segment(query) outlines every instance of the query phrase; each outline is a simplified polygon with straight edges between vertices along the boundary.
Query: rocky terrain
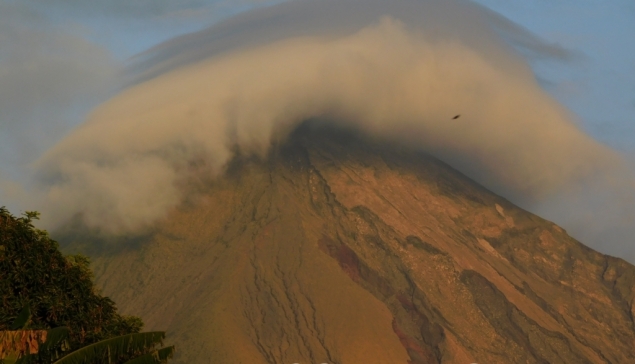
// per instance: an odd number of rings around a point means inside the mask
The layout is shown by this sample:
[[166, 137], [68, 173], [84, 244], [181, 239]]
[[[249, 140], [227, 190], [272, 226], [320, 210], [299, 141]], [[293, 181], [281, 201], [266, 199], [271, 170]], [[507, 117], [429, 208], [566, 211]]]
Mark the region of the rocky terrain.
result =
[[170, 214], [150, 235], [132, 242], [92, 251], [98, 286], [117, 303], [123, 313], [141, 315], [149, 329], [167, 330], [170, 342], [177, 345], [176, 363], [287, 363], [412, 363], [635, 363], [635, 267], [622, 260], [602, 255], [574, 240], [560, 227], [511, 204], [436, 159], [389, 145], [381, 146], [350, 135], [299, 131], [285, 145], [274, 149], [267, 159], [237, 158], [222, 177], [207, 185], [198, 197]]

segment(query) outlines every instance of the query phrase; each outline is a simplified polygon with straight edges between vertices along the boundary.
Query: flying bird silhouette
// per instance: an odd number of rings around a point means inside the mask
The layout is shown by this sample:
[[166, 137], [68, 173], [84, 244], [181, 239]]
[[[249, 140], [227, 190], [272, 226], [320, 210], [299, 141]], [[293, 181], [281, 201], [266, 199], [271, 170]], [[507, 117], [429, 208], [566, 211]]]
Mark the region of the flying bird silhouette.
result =
[[458, 114], [451, 119], [455, 120], [458, 119], [460, 116], [460, 114]]

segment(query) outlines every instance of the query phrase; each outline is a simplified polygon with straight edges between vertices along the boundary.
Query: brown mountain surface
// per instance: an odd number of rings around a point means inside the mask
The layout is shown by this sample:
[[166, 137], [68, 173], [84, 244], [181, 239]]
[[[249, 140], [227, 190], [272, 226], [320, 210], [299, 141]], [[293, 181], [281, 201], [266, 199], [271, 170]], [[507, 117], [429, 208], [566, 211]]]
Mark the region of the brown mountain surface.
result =
[[267, 160], [237, 159], [225, 175], [207, 186], [203, 197], [171, 213], [152, 234], [135, 245], [122, 246], [94, 258], [98, 283], [125, 313], [142, 315], [149, 329], [165, 329], [178, 349], [177, 363], [343, 363], [635, 363], [635, 267], [622, 260], [597, 253], [571, 238], [563, 229], [511, 204], [434, 158], [385, 145], [366, 142], [352, 136], [306, 131], [297, 133], [286, 145], [273, 151]]

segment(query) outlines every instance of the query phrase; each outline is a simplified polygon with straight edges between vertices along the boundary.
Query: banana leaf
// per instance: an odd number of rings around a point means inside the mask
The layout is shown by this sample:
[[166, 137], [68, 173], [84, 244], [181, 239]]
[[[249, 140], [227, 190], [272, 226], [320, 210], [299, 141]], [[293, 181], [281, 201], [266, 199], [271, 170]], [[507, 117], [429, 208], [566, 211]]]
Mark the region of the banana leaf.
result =
[[144, 355], [138, 357], [124, 363], [125, 364], [161, 364], [167, 362], [168, 359], [172, 358], [174, 351], [174, 346], [169, 346]]
[[103, 361], [110, 363], [115, 361], [120, 357], [126, 355], [142, 355], [153, 349], [156, 345], [161, 344], [165, 336], [165, 332], [145, 332], [120, 336], [95, 343], [79, 349], [54, 362], [53, 364], [85, 364]]
[[18, 316], [11, 325], [10, 330], [21, 330], [26, 329], [26, 327], [31, 319], [32, 315], [29, 307], [28, 306], [24, 306]]

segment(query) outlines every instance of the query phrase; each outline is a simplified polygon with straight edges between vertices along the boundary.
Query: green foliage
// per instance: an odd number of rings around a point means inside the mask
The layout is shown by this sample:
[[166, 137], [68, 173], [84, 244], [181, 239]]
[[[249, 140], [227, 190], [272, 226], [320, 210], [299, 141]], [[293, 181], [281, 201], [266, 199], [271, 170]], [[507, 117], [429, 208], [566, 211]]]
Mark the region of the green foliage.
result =
[[25, 306], [11, 325], [10, 330], [21, 330], [26, 328], [31, 319], [32, 315], [29, 307]]
[[165, 336], [165, 332], [148, 332], [144, 333], [138, 333], [125, 335], [101, 341], [87, 346], [75, 351], [52, 364], [86, 364], [99, 362], [112, 363], [118, 362], [123, 358], [134, 356], [145, 356], [154, 349], [157, 345], [161, 345]]
[[[38, 212], [27, 212], [21, 217], [12, 216], [4, 207], [0, 207], [0, 331], [12, 329], [14, 322], [35, 330], [49, 330], [50, 335], [36, 361], [32, 358], [24, 358], [26, 362], [50, 363], [54, 359], [59, 357], [64, 350], [73, 351], [85, 346], [107, 339], [124, 335], [139, 333], [143, 325], [142, 321], [137, 317], [119, 315], [113, 301], [97, 293], [92, 280], [93, 277], [88, 257], [80, 255], [63, 256], [59, 249], [58, 243], [50, 238], [47, 232], [34, 227], [32, 222], [40, 216]], [[30, 310], [30, 317], [23, 316]]]
[[44, 359], [44, 356], [46, 356], [46, 363], [59, 358], [65, 353], [70, 350], [68, 338], [69, 338], [70, 330], [66, 327], [59, 327], [48, 330], [47, 336], [47, 340], [40, 346], [40, 352], [44, 354], [40, 359]]
[[[46, 331], [46, 342], [39, 344], [39, 354], [28, 354], [18, 358], [14, 355], [5, 356], [4, 360], [0, 360], [1, 364], [34, 364], [38, 363], [69, 364], [105, 363], [110, 364], [126, 362], [123, 364], [158, 364], [165, 363], [173, 356], [174, 346], [155, 349], [159, 345], [163, 346], [162, 342], [165, 336], [165, 332], [151, 332], [130, 334], [104, 340], [81, 348], [64, 356], [64, 349], [67, 344], [68, 328], [60, 327]], [[27, 351], [16, 346], [4, 349], [8, 352], [15, 351]], [[41, 336], [41, 332], [37, 332], [30, 330], [24, 330], [25, 333], [39, 334], [33, 337]], [[7, 332], [3, 331], [0, 335]]]
[[169, 346], [138, 357], [129, 361], [128, 361], [123, 364], [158, 364], [167, 362], [168, 359], [172, 357], [175, 349], [174, 346]]

